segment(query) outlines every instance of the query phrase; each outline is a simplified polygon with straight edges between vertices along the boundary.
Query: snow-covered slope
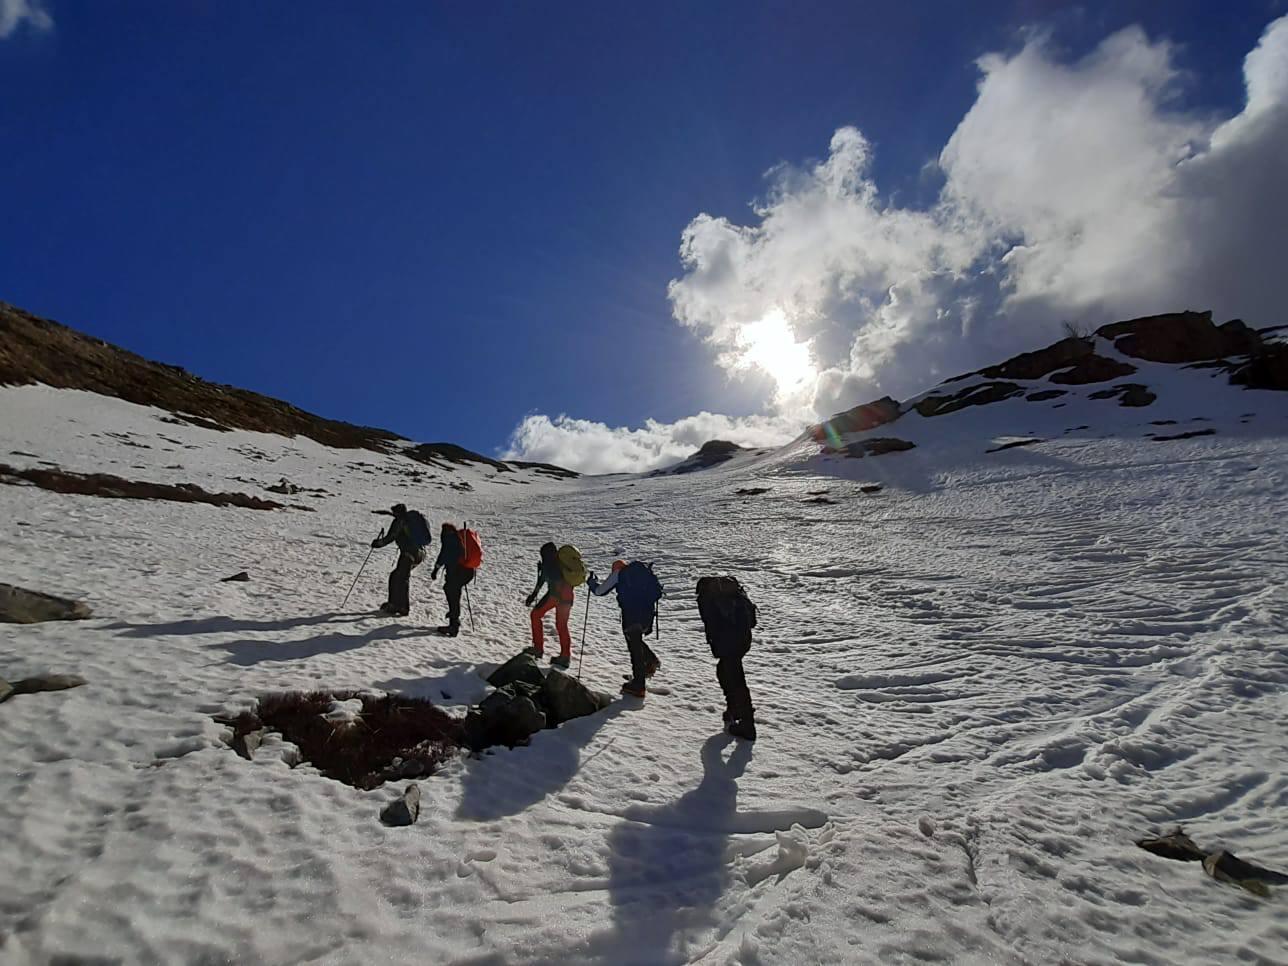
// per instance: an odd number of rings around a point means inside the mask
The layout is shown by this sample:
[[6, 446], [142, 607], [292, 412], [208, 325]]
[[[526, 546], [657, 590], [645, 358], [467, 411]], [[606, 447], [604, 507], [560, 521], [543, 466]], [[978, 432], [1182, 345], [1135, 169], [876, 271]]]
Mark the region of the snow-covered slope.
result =
[[[1039, 403], [1021, 396], [929, 418], [916, 414], [824, 445], [897, 436], [916, 448], [879, 456], [825, 455], [810, 437], [779, 451], [684, 476], [566, 480], [471, 465], [438, 471], [393, 455], [331, 449], [309, 440], [159, 422], [164, 412], [92, 394], [37, 386], [0, 389], [0, 461], [260, 493], [283, 477], [305, 490], [280, 500], [313, 508], [266, 511], [67, 495], [0, 484], [0, 580], [88, 600], [94, 620], [0, 628], [0, 674], [10, 679], [45, 670], [82, 673], [88, 686], [0, 704], [0, 829], [0, 957], [6, 962], [520, 963], [1283, 962], [1288, 936], [1283, 893], [1264, 900], [1134, 847], [1133, 839], [1181, 822], [1199, 843], [1288, 871], [1288, 557], [1282, 501], [1288, 479], [1288, 396], [1230, 386], [1206, 372], [1134, 361], [1158, 398], [1143, 409], [1089, 397], [1094, 385]], [[261, 691], [326, 686], [397, 690], [461, 706], [487, 691], [476, 673], [527, 644], [525, 608], [539, 544], [570, 540], [602, 571], [616, 555], [653, 560], [667, 587], [659, 640], [661, 694], [538, 734], [530, 746], [458, 761], [422, 784], [421, 822], [390, 830], [375, 819], [395, 789], [362, 792], [289, 764], [272, 741], [250, 763], [232, 754], [211, 714], [247, 707]], [[399, 501], [481, 529], [488, 557], [471, 596], [476, 630], [453, 640], [426, 635], [443, 611], [424, 567], [413, 576], [413, 617], [376, 618], [391, 551], [377, 551], [344, 614], [339, 605], [381, 522], [368, 511]], [[734, 572], [762, 608], [756, 643], [747, 663], [761, 737], [753, 747], [721, 736], [719, 692], [691, 594], [697, 575]], [[588, 612], [583, 679], [612, 690], [627, 662], [614, 605], [595, 599]], [[987, 452], [1019, 437], [1043, 442]], [[1213, 434], [1158, 441], [1197, 428]], [[249, 583], [218, 582], [245, 569]]]

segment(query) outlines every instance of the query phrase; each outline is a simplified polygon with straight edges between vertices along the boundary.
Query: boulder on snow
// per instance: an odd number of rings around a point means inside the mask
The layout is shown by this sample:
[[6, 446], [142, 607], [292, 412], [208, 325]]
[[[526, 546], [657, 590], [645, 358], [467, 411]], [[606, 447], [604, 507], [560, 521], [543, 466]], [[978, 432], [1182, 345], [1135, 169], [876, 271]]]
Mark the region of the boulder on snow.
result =
[[90, 617], [93, 611], [84, 603], [10, 585], [0, 583], [0, 622], [21, 623], [25, 624], [56, 620], [78, 620]]
[[1288, 883], [1288, 875], [1264, 868], [1245, 861], [1224, 849], [1210, 854], [1203, 859], [1203, 868], [1211, 876], [1218, 881], [1237, 885], [1254, 894], [1264, 897], [1270, 894], [1266, 884], [1281, 884]]
[[250, 580], [249, 574], [245, 571], [242, 571], [227, 577], [222, 578], [220, 582], [246, 582]]
[[1183, 861], [1202, 861], [1206, 855], [1181, 828], [1177, 828], [1167, 835], [1155, 837], [1147, 837], [1136, 841], [1137, 846], [1161, 857]]
[[863, 440], [856, 441], [846, 445], [843, 451], [847, 456], [854, 458], [862, 458], [866, 456], [876, 456], [909, 450], [915, 448], [915, 443], [894, 437], [873, 437]]
[[411, 783], [406, 788], [402, 796], [386, 805], [381, 811], [380, 819], [383, 824], [397, 827], [408, 826], [416, 822], [419, 816], [420, 800], [419, 786], [415, 783]]
[[11, 696], [26, 694], [64, 690], [79, 687], [88, 683], [84, 678], [73, 674], [51, 674], [28, 677], [11, 683]]
[[501, 665], [486, 678], [487, 682], [498, 689], [515, 682], [523, 682], [540, 688], [543, 682], [544, 676], [535, 656], [531, 651], [525, 649]]
[[485, 699], [476, 712], [467, 717], [467, 735], [472, 746], [479, 748], [502, 744], [511, 747], [521, 744], [526, 744], [531, 735], [545, 728], [548, 719], [533, 697], [516, 694], [511, 684]]
[[590, 715], [607, 706], [607, 701], [571, 676], [557, 671], [553, 671], [545, 677], [541, 697], [547, 713], [548, 725], [554, 726], [575, 718]]

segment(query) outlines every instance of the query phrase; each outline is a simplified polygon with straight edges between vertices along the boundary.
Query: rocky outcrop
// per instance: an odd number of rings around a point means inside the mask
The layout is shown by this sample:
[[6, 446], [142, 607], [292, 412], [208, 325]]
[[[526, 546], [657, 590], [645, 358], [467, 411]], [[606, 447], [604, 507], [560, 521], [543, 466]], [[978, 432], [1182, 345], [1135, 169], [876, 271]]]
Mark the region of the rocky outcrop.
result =
[[496, 688], [503, 688], [518, 681], [539, 688], [544, 683], [544, 674], [534, 654], [525, 650], [511, 658], [486, 677], [487, 683]]
[[828, 437], [866, 431], [897, 420], [901, 414], [900, 403], [891, 397], [886, 396], [835, 415], [825, 422], [811, 428], [810, 432], [818, 442], [825, 442]]
[[[506, 473], [512, 467], [450, 443], [430, 443], [406, 451], [399, 449], [400, 436], [387, 430], [358, 426], [318, 416], [280, 400], [242, 389], [203, 380], [180, 367], [155, 362], [107, 342], [0, 302], [0, 386], [42, 383], [53, 387], [85, 390], [168, 411], [166, 421], [217, 430], [242, 429], [290, 437], [303, 436], [329, 447], [405, 454], [416, 460], [449, 469], [451, 464], [484, 464]], [[544, 475], [563, 479], [576, 474], [551, 466]]]
[[85, 603], [11, 585], [0, 583], [0, 622], [28, 624], [56, 620], [78, 620], [90, 617], [93, 611]]
[[104, 473], [81, 474], [57, 469], [22, 469], [0, 464], [0, 483], [16, 485], [29, 484], [58, 493], [121, 499], [162, 500], [190, 503], [201, 503], [223, 507], [229, 506], [259, 510], [272, 510], [285, 509], [283, 504], [240, 493], [212, 493], [194, 484], [165, 484], [130, 480]]
[[1288, 391], [1288, 344], [1278, 343], [1267, 346], [1253, 354], [1244, 362], [1233, 364], [1229, 367], [1231, 383], [1250, 389]]
[[6, 682], [0, 679], [0, 703], [12, 697], [29, 694], [67, 690], [83, 686], [89, 683], [83, 678], [74, 674], [65, 674], [49, 673], [32, 676], [11, 682]]
[[1145, 317], [1108, 324], [1097, 330], [1096, 335], [1112, 341], [1119, 352], [1132, 357], [1154, 362], [1178, 364], [1247, 355], [1258, 351], [1262, 345], [1260, 335], [1240, 320], [1233, 320], [1220, 326], [1213, 324], [1211, 311], [1200, 312], [1186, 311]]
[[972, 386], [950, 395], [944, 395], [933, 393], [922, 398], [913, 406], [922, 417], [930, 417], [949, 414], [970, 406], [985, 405], [1022, 395], [1025, 390], [1013, 382], [990, 382], [979, 385]]
[[1120, 405], [1128, 407], [1143, 407], [1151, 404], [1157, 399], [1156, 394], [1142, 384], [1136, 383], [1123, 383], [1111, 388], [1090, 393], [1088, 398], [1097, 400], [1104, 399], [1117, 398]]

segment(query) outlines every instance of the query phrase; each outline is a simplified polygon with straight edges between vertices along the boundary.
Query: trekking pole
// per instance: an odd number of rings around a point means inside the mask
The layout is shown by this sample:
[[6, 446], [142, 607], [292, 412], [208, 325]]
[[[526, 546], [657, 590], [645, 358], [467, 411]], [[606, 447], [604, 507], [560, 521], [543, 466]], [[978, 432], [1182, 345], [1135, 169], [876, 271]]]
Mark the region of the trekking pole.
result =
[[[346, 606], [348, 601], [357, 582], [375, 548], [371, 547], [368, 552], [347, 593], [342, 604], [341, 608], [342, 612]], [[382, 529], [380, 537], [384, 537], [384, 530]]]
[[467, 611], [469, 614], [472, 633], [475, 629], [474, 619], [472, 615], [472, 606], [470, 600], [468, 585], [465, 585], [464, 589], [467, 606]]
[[584, 656], [586, 632], [590, 602], [590, 593], [588, 589], [586, 596], [586, 606], [580, 645], [579, 650], [579, 654], [577, 680], [580, 681], [582, 668], [582, 663]]

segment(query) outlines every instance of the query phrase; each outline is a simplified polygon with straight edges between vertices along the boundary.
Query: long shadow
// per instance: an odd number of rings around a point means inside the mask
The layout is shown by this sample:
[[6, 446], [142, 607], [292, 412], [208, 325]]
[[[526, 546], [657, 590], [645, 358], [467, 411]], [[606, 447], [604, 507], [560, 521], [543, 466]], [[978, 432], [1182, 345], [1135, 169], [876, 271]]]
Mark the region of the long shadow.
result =
[[396, 624], [379, 627], [360, 635], [328, 634], [296, 641], [284, 642], [259, 639], [212, 643], [204, 647], [228, 651], [230, 663], [246, 667], [264, 663], [276, 663], [303, 660], [323, 654], [337, 654], [363, 646], [374, 641], [424, 635], [425, 629]]
[[456, 813], [458, 819], [487, 821], [518, 813], [562, 789], [574, 777], [582, 762], [581, 750], [607, 722], [621, 713], [624, 706], [616, 701], [603, 711], [566, 722], [555, 729], [538, 732], [527, 748], [499, 749], [493, 754], [470, 760], [463, 781], [463, 796]]
[[737, 783], [751, 759], [753, 745], [739, 741], [726, 760], [722, 751], [735, 739], [718, 733], [704, 743], [700, 752], [704, 771], [700, 784], [668, 806], [630, 809], [609, 837], [610, 867], [608, 887], [615, 929], [594, 942], [617, 963], [659, 964], [684, 961], [671, 948], [676, 932], [703, 926], [730, 882], [728, 847], [730, 834], [742, 830], [737, 811]]
[[350, 623], [380, 616], [373, 613], [345, 613], [333, 612], [280, 620], [260, 621], [240, 619], [224, 616], [150, 624], [133, 624], [123, 622], [107, 625], [104, 629], [122, 631], [118, 636], [139, 638], [161, 636], [178, 636], [248, 631], [278, 631], [330, 623]]

